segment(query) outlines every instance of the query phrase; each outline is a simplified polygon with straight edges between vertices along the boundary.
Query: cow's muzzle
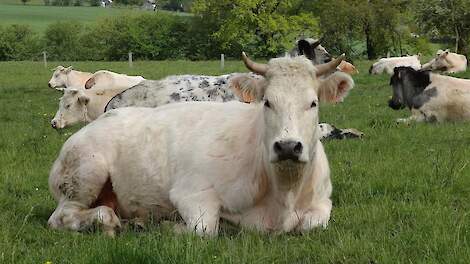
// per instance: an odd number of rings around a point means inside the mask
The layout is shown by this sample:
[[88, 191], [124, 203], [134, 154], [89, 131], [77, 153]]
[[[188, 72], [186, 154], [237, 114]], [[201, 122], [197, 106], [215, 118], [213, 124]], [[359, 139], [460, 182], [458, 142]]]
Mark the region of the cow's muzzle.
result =
[[59, 129], [58, 124], [58, 122], [57, 121], [53, 119], [51, 122], [51, 127], [55, 129]]
[[395, 102], [394, 100], [389, 100], [388, 104], [390, 108], [391, 108], [395, 110], [399, 110], [405, 108], [405, 106], [403, 104]]
[[278, 161], [289, 160], [295, 161], [298, 162], [300, 157], [301, 156], [303, 151], [303, 147], [302, 143], [298, 141], [289, 140], [287, 141], [276, 141], [273, 146], [273, 148], [278, 157]]

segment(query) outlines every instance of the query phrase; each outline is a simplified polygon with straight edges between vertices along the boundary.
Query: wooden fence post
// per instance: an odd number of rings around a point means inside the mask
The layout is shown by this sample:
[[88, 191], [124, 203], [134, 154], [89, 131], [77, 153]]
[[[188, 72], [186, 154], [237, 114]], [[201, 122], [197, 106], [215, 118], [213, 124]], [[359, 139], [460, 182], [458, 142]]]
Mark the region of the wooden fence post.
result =
[[43, 53], [43, 57], [44, 67], [47, 68], [47, 55], [46, 51], [41, 52]]
[[132, 54], [133, 56], [132, 52], [129, 52], [128, 55], [129, 67], [133, 67], [133, 61]]
[[224, 70], [224, 54], [221, 54], [221, 60], [220, 64], [221, 70]]

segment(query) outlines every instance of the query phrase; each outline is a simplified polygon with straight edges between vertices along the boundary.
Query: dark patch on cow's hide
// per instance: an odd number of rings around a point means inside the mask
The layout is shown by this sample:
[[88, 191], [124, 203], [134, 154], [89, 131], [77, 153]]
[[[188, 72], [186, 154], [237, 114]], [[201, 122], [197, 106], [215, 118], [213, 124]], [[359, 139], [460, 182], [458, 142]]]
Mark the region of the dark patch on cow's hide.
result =
[[222, 98], [223, 102], [232, 101], [236, 98], [235, 97], [233, 94], [226, 94], [222, 95]]
[[426, 116], [426, 121], [432, 123], [438, 122], [437, 121], [437, 117], [435, 115], [431, 115], [427, 117]]
[[218, 88], [215, 88], [207, 90], [207, 94], [209, 98], [214, 97], [218, 95]]
[[421, 93], [412, 98], [412, 107], [416, 109], [418, 109], [422, 107], [426, 102], [430, 101], [432, 97], [436, 97], [438, 93], [437, 94], [437, 90], [436, 86], [425, 90]]
[[175, 92], [171, 94], [170, 97], [173, 101], [178, 102], [180, 101], [180, 94]]
[[203, 80], [199, 85], [199, 88], [206, 88], [210, 86], [210, 84], [207, 80]]
[[221, 86], [225, 84], [226, 84], [226, 79], [222, 78], [220, 78], [213, 84], [216, 86]]

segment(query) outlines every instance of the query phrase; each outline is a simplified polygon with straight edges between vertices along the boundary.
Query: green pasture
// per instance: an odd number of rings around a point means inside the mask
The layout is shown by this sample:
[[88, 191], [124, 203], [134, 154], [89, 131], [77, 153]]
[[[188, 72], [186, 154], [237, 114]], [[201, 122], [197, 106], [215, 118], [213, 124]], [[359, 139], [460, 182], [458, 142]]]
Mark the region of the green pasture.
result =
[[[70, 6], [44, 6], [42, 1], [29, 3], [27, 5], [17, 4], [11, 4], [15, 2], [8, 0], [4, 2], [0, 0], [0, 25], [23, 24], [27, 24], [34, 30], [38, 32], [43, 32], [49, 24], [59, 21], [72, 21], [87, 24], [92, 23], [99, 19], [104, 17], [115, 16], [140, 12], [147, 12], [152, 13], [152, 11], [147, 11], [136, 8], [124, 7], [109, 8], [82, 6], [80, 7]], [[159, 10], [157, 13], [174, 13], [172, 12]], [[183, 15], [184, 13], [177, 13]]]
[[[58, 132], [52, 129], [49, 123], [57, 109], [60, 93], [46, 87], [52, 72], [48, 69], [59, 64], [72, 65], [77, 69], [87, 71], [106, 69], [129, 74], [138, 74], [150, 79], [157, 79], [170, 74], [218, 74], [246, 70], [239, 61], [227, 61], [225, 71], [219, 70], [219, 62], [156, 61], [152, 62], [134, 62], [133, 69], [123, 62], [69, 62], [51, 63], [45, 69], [41, 63], [29, 62], [0, 62], [0, 263], [142, 263], [462, 263], [470, 263], [470, 123], [396, 125], [394, 119], [409, 116], [409, 110], [393, 111], [386, 106], [391, 92], [388, 76], [369, 76], [366, 71], [372, 62], [357, 62], [361, 73], [354, 77], [356, 85], [344, 103], [336, 105], [321, 105], [321, 120], [343, 128], [350, 127], [364, 131], [365, 137], [361, 140], [328, 141], [324, 143], [332, 171], [333, 193], [333, 211], [329, 226], [324, 230], [316, 230], [303, 235], [294, 234], [272, 235], [243, 230], [230, 226], [224, 226], [218, 238], [202, 239], [189, 235], [177, 235], [172, 232], [171, 223], [160, 225], [149, 225], [146, 231], [126, 229], [113, 240], [98, 232], [78, 233], [47, 230], [47, 220], [56, 205], [48, 190], [48, 172], [61, 146], [80, 126]], [[461, 77], [470, 77], [470, 73], [465, 73]]]

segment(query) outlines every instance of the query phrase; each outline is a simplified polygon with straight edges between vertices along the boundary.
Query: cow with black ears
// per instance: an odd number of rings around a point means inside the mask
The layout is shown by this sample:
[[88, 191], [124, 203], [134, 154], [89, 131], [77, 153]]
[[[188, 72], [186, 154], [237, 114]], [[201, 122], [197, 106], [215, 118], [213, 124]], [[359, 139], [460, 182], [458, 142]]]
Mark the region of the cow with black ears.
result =
[[433, 122], [456, 121], [466, 121], [470, 120], [470, 80], [463, 79], [435, 74], [428, 71], [416, 70], [410, 67], [398, 67], [394, 69], [394, 73], [390, 80], [390, 84], [393, 89], [393, 94], [392, 98], [389, 102], [389, 106], [395, 110], [401, 109], [407, 107], [411, 110], [412, 116], [408, 118], [398, 119], [397, 122], [409, 123], [410, 122]]

